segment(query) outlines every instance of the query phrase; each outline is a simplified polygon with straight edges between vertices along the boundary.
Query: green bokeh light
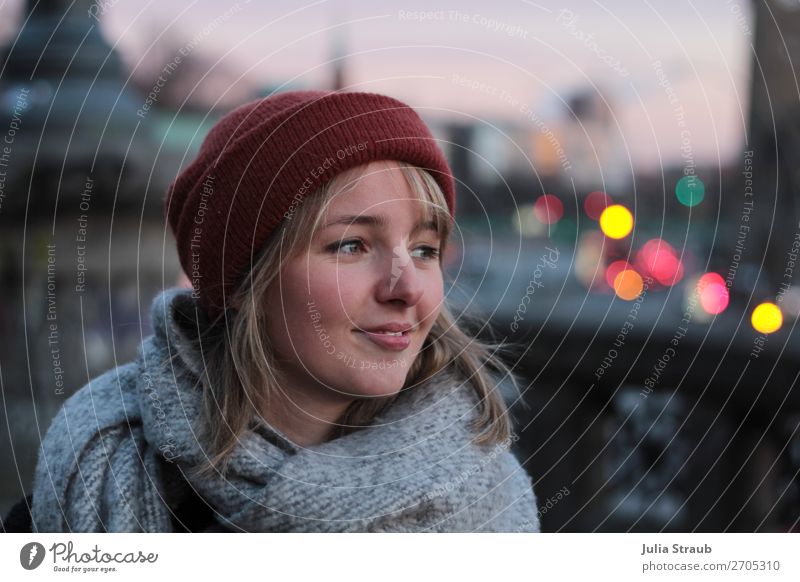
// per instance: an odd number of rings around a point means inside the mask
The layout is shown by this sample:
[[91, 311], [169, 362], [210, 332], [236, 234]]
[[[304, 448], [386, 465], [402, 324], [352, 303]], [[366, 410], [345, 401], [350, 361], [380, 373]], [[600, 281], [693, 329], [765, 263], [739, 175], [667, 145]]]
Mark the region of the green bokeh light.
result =
[[563, 242], [576, 242], [578, 227], [577, 223], [573, 220], [569, 218], [563, 218], [556, 224], [551, 226], [551, 237]]
[[705, 187], [702, 181], [697, 176], [689, 175], [681, 178], [676, 184], [675, 191], [677, 197], [680, 203], [686, 206], [691, 207], [695, 206], [704, 200]]

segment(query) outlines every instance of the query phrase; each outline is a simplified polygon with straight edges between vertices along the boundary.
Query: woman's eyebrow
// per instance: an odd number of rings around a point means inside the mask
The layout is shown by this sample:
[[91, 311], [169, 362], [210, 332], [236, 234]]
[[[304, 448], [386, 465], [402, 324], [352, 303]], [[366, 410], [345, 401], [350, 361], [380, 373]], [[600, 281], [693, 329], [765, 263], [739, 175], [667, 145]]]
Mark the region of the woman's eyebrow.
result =
[[[365, 215], [346, 215], [335, 218], [324, 226], [323, 229], [337, 225], [361, 225], [370, 227], [383, 228], [387, 227], [388, 221], [384, 215]], [[433, 220], [418, 222], [412, 232], [413, 235], [424, 230], [429, 231], [438, 232], [437, 223]]]

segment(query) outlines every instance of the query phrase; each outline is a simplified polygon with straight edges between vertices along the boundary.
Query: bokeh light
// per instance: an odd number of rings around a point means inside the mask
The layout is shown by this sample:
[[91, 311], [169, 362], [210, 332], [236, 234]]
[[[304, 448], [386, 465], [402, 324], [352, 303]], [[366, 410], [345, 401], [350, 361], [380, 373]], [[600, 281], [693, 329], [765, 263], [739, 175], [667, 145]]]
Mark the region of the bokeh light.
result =
[[571, 244], [575, 243], [577, 236], [577, 225], [574, 220], [567, 218], [562, 218], [553, 228], [554, 238], [564, 241]]
[[696, 289], [700, 299], [701, 306], [708, 314], [717, 315], [726, 309], [729, 303], [729, 291], [722, 276], [717, 273], [709, 272], [700, 277], [696, 286]]
[[643, 289], [643, 280], [639, 273], [632, 269], [627, 269], [622, 271], [615, 277], [613, 285], [615, 292], [621, 299], [631, 301], [640, 295]]
[[782, 311], [785, 316], [797, 318], [796, 317], [800, 316], [800, 286], [796, 285], [792, 285], [783, 294], [781, 304]]
[[[581, 232], [577, 246], [574, 264], [575, 275], [579, 282], [589, 289], [603, 288], [603, 261], [605, 237], [599, 231], [593, 230]], [[613, 281], [607, 284], [610, 288]]]
[[699, 279], [697, 284], [698, 292], [702, 292], [704, 286], [711, 284], [725, 285], [725, 281], [723, 277], [719, 274], [715, 272], [710, 272], [703, 274]]
[[633, 225], [633, 216], [627, 208], [621, 205], [613, 205], [606, 208], [602, 213], [600, 217], [600, 228], [607, 237], [615, 239], [620, 239], [625, 237], [632, 231]]
[[684, 274], [684, 268], [674, 248], [664, 240], [656, 238], [645, 243], [638, 253], [637, 258], [638, 266], [641, 272], [648, 275], [658, 281], [661, 285], [672, 286], [682, 279]]
[[563, 203], [555, 196], [550, 194], [546, 194], [539, 197], [536, 201], [534, 207], [534, 214], [539, 221], [545, 224], [555, 224], [563, 217]]
[[677, 183], [675, 189], [676, 196], [680, 203], [686, 206], [691, 207], [695, 206], [703, 201], [705, 189], [703, 182], [696, 176], [695, 175], [683, 176]]
[[584, 201], [584, 209], [588, 217], [594, 220], [598, 220], [605, 209], [612, 204], [612, 199], [605, 192], [599, 191], [594, 191], [589, 194]]
[[759, 332], [765, 334], [769, 334], [779, 330], [783, 322], [783, 316], [781, 310], [775, 303], [765, 302], [757, 306], [754, 310], [751, 317], [751, 322], [754, 329]]
[[619, 273], [629, 269], [633, 269], [633, 266], [628, 261], [620, 259], [622, 260], [617, 260], [608, 265], [605, 273], [606, 281], [609, 287], [613, 289], [614, 287], [614, 281]]
[[534, 237], [539, 236], [545, 233], [546, 227], [534, 216], [534, 204], [527, 204], [525, 205], [520, 205], [516, 211], [512, 214], [512, 224], [515, 231], [519, 232], [522, 236], [529, 237]]

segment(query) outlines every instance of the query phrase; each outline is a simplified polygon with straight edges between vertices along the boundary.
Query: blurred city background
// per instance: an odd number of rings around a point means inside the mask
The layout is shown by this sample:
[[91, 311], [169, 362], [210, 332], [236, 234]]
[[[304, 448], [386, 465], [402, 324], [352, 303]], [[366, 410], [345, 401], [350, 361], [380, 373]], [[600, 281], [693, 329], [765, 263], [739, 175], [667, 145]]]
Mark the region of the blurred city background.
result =
[[800, 395], [797, 389], [800, 348], [795, 327], [800, 309], [800, 120], [800, 3], [793, 0], [710, 0], [706, 2], [531, 2], [526, 0], [409, 2], [359, 1], [276, 2], [16, 1], [0, 4], [0, 270], [0, 395], [0, 515], [30, 491], [38, 444], [63, 400], [99, 373], [135, 358], [137, 345], [149, 334], [149, 303], [160, 288], [185, 284], [160, 207], [167, 188], [219, 117], [243, 102], [276, 92], [304, 88], [374, 91], [394, 96], [416, 107], [433, 129], [458, 178], [458, 225], [447, 260], [449, 301], [490, 324], [472, 331], [509, 346], [508, 359], [521, 380], [521, 399], [508, 392], [519, 437], [515, 451], [533, 478], [544, 531], [797, 531], [800, 518]]

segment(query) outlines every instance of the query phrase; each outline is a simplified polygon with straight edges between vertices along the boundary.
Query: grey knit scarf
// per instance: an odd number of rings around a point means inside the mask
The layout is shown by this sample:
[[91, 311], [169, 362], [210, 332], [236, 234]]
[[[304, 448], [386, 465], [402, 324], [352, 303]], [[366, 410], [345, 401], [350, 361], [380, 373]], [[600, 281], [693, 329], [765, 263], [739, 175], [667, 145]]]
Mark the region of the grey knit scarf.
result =
[[35, 475], [32, 512], [35, 530], [42, 532], [128, 531], [171, 532], [171, 507], [181, 490], [175, 483], [191, 486], [214, 510], [218, 520], [232, 530], [270, 532], [404, 532], [539, 531], [539, 524], [531, 480], [506, 445], [475, 446], [468, 425], [478, 412], [478, 401], [472, 388], [450, 373], [441, 373], [425, 383], [401, 392], [397, 399], [366, 428], [313, 447], [301, 448], [258, 417], [235, 448], [227, 472], [206, 478], [192, 477], [188, 469], [204, 463], [207, 449], [199, 422], [201, 406], [198, 378], [203, 359], [188, 348], [189, 329], [179, 323], [173, 310], [192, 311], [194, 301], [189, 290], [171, 289], [157, 295], [151, 310], [154, 333], [142, 342], [137, 360], [109, 371], [87, 384], [64, 403], [43, 440]]

